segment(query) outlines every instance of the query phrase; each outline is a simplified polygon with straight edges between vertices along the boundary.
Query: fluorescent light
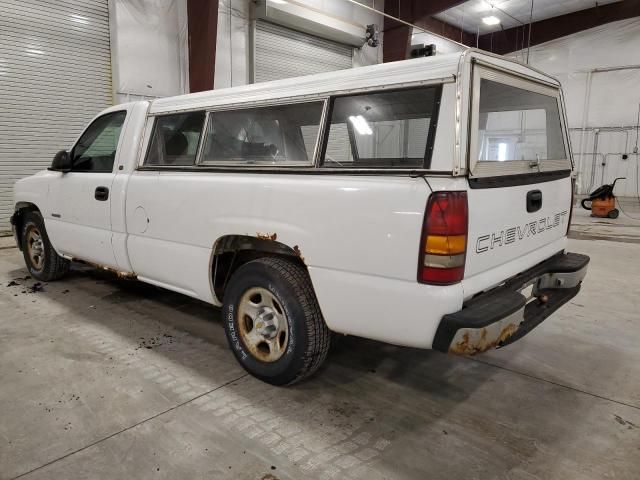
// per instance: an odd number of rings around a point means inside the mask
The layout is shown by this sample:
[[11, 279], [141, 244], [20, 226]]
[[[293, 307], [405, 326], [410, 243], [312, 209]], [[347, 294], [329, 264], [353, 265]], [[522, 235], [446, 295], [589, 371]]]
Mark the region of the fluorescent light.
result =
[[272, 3], [281, 4], [286, 4], [289, 3], [285, 0], [271, 0]]
[[500, 20], [497, 17], [493, 16], [490, 16], [482, 18], [483, 23], [490, 26], [496, 25], [500, 24]]
[[44, 55], [44, 51], [37, 49], [31, 48], [27, 48], [26, 50], [27, 54], [34, 55]]
[[360, 135], [372, 135], [373, 132], [369, 125], [362, 115], [355, 116], [349, 116], [349, 120], [350, 120], [354, 127]]

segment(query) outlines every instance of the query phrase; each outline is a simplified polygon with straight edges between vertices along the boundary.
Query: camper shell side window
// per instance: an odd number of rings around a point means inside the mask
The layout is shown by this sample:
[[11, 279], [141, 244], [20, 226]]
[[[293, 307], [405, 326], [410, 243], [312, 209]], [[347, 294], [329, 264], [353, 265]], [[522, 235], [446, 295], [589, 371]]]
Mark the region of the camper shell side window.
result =
[[311, 102], [217, 111], [209, 112], [204, 138], [204, 142], [199, 164], [204, 166], [209, 165], [306, 166], [312, 166], [314, 158], [324, 105], [324, 101]]
[[443, 83], [353, 92], [337, 95], [319, 94], [316, 98], [303, 101], [274, 100], [270, 105], [225, 106], [203, 110], [156, 114], [148, 117], [146, 154], [139, 168], [153, 170], [163, 168], [178, 169], [238, 169], [255, 167], [266, 172], [272, 169], [288, 168], [313, 170], [317, 168], [340, 170], [400, 171], [430, 170], [442, 97]]
[[422, 87], [372, 92], [364, 92], [331, 98], [330, 119], [323, 145], [322, 166], [329, 168], [404, 168], [429, 169], [433, 151], [442, 91], [442, 84]]
[[155, 119], [149, 147], [145, 161], [145, 165], [158, 166], [190, 166], [195, 164], [205, 118], [205, 111], [197, 111], [157, 116]]

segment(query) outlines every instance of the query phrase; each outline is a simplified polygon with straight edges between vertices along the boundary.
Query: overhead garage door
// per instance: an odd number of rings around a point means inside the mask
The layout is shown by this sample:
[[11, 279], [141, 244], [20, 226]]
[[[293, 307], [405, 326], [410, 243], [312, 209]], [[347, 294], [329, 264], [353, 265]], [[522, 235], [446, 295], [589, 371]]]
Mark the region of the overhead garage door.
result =
[[0, 20], [0, 233], [10, 230], [8, 220], [13, 210], [12, 199], [13, 183], [18, 179], [47, 167], [57, 151], [68, 147], [95, 114], [112, 103], [109, 27], [107, 0], [2, 0]]
[[259, 82], [352, 68], [352, 47], [303, 33], [264, 21], [259, 19], [256, 23], [254, 62], [254, 82]]

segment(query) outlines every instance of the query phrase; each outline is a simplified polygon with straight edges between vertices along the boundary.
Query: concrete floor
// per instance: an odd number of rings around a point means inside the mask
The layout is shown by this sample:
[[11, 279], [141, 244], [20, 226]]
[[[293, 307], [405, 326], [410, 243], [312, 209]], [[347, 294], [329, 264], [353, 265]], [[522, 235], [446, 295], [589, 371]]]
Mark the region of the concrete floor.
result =
[[390, 346], [356, 338], [342, 338], [334, 347], [325, 368], [311, 380], [289, 389], [270, 387], [246, 375], [228, 350], [217, 310], [199, 302], [136, 282], [122, 281], [79, 265], [66, 280], [37, 286], [26, 274], [20, 254], [15, 248], [0, 248], [0, 478], [57, 479], [141, 478], [230, 479], [520, 479], [636, 479], [640, 478], [640, 230], [624, 218], [602, 224], [577, 211], [575, 236], [570, 249], [592, 255], [590, 272], [581, 294], [528, 336], [510, 347], [469, 359]]

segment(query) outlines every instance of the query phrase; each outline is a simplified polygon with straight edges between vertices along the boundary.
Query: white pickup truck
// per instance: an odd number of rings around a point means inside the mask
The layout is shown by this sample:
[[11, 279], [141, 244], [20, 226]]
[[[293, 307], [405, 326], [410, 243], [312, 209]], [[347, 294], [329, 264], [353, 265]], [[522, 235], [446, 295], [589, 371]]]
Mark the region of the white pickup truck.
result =
[[590, 258], [565, 251], [572, 207], [572, 163], [560, 84], [554, 79], [525, 65], [474, 50], [459, 53], [115, 106], [99, 113], [69, 150], [57, 153], [51, 168], [15, 183], [14, 231], [31, 276], [47, 282], [67, 273], [71, 261], [80, 261], [221, 306], [224, 329], [236, 358], [252, 375], [274, 384], [290, 384], [314, 372], [326, 358], [332, 331], [402, 345], [467, 355], [503, 346], [523, 336], [578, 293]]

